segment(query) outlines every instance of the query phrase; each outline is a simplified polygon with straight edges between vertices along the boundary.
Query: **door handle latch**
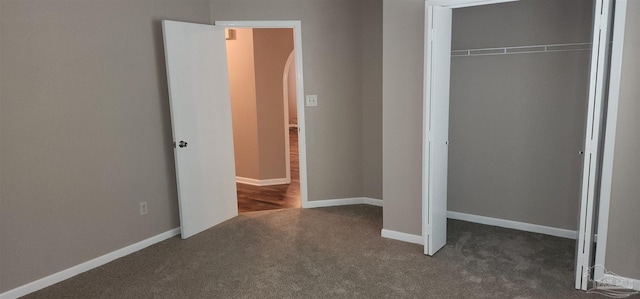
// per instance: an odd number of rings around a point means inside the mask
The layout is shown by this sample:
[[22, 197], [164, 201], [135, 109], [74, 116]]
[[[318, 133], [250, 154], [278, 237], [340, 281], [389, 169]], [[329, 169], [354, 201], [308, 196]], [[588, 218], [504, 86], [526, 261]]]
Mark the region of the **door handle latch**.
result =
[[[184, 141], [180, 141], [178, 144], [179, 147], [182, 148], [187, 147], [188, 143]], [[173, 147], [176, 148], [176, 143], [174, 140], [173, 145]]]

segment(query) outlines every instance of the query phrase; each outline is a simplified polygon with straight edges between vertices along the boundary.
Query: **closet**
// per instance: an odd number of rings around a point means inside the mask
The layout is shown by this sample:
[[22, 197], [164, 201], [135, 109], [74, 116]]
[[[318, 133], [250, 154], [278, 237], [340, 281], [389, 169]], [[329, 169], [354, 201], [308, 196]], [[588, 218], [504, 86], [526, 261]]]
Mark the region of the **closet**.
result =
[[462, 218], [466, 215], [476, 215], [544, 226], [557, 229], [552, 234], [568, 237], [567, 231], [576, 231], [578, 220], [584, 137], [588, 98], [593, 1], [583, 0], [574, 1], [556, 0], [525, 0], [511, 3], [456, 9], [453, 13], [450, 101], [448, 178], [448, 209], [454, 217]]
[[595, 181], [598, 176], [599, 150], [608, 60], [609, 22], [611, 18], [611, 0], [499, 0], [483, 1], [465, 0], [447, 1], [427, 0], [425, 23], [425, 82], [423, 160], [423, 232], [426, 254], [433, 255], [446, 242], [446, 218], [457, 219], [577, 239], [576, 288], [585, 288], [581, 281], [590, 261], [593, 222], [592, 213], [597, 191]]

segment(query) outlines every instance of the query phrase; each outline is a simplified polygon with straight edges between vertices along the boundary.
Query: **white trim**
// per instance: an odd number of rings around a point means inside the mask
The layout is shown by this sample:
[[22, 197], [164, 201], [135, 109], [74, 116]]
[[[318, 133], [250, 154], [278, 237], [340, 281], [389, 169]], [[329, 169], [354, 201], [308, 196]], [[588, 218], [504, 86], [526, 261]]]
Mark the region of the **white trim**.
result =
[[363, 204], [373, 205], [374, 206], [383, 207], [383, 200], [379, 199], [371, 198], [367, 197], [363, 197]]
[[[289, 55], [285, 64], [283, 74], [283, 91], [284, 125], [285, 147], [285, 152], [286, 182], [287, 184], [291, 182], [291, 178], [290, 143], [290, 138], [289, 109], [288, 76], [291, 66], [292, 61], [295, 59], [295, 47]], [[297, 99], [296, 102], [297, 105]]]
[[278, 185], [287, 184], [289, 183], [287, 179], [287, 178], [266, 179], [262, 180], [256, 179], [237, 176], [236, 177], [236, 182], [239, 183], [256, 186], [265, 186]]
[[461, 8], [466, 7], [477, 6], [502, 3], [520, 1], [518, 0], [427, 0], [426, 3], [429, 6], [440, 6], [453, 9], [456, 8]]
[[313, 208], [326, 207], [339, 206], [348, 205], [363, 204], [364, 202], [363, 197], [356, 197], [354, 198], [348, 198], [334, 199], [320, 200], [308, 201], [307, 204], [302, 206], [304, 208]]
[[[596, 280], [603, 283], [604, 283], [621, 287], [635, 290], [640, 291], [640, 280], [636, 279], [629, 278], [617, 275], [607, 274], [603, 274], [601, 278]], [[599, 269], [604, 272], [603, 267], [596, 267], [596, 270]]]
[[[596, 248], [595, 259], [595, 265], [605, 265], [607, 238], [611, 195], [615, 146], [617, 119], [619, 107], [620, 86], [623, 56], [626, 14], [627, 0], [618, 0], [616, 3], [614, 22], [613, 43], [611, 53], [611, 63], [609, 83], [608, 109], [606, 119], [606, 127], [601, 175], [601, 189], [599, 201], [600, 202], [599, 211], [597, 233], [600, 238], [600, 242]], [[594, 273], [594, 278], [597, 280], [604, 276], [604, 267], [596, 267]]]
[[0, 299], [18, 298], [42, 289], [82, 273], [106, 264], [116, 259], [123, 257], [152, 245], [160, 242], [180, 234], [180, 227], [168, 231], [117, 250], [77, 265], [32, 282], [26, 284], [0, 294]]
[[340, 206], [349, 205], [364, 204], [382, 207], [383, 205], [383, 200], [366, 197], [355, 197], [353, 198], [349, 198], [331, 199], [310, 201], [305, 205], [301, 206], [304, 208], [314, 208], [325, 207]]
[[307, 165], [306, 138], [305, 108], [304, 101], [304, 89], [302, 49], [301, 20], [289, 20], [287, 21], [214, 21], [215, 26], [245, 28], [293, 28], [294, 34], [294, 45], [296, 64], [297, 113], [298, 117], [298, 142], [299, 164], [300, 198], [302, 207], [306, 206], [308, 202]]
[[507, 55], [519, 54], [542, 53], [576, 51], [590, 51], [592, 44], [590, 43], [573, 43], [569, 44], [556, 44], [517, 46], [512, 46], [488, 48], [460, 49], [451, 50], [451, 57], [477, 56]]
[[391, 230], [386, 229], [382, 229], [381, 232], [381, 237], [387, 238], [415, 244], [422, 245], [424, 244], [422, 236], [399, 232]]
[[515, 221], [482, 216], [470, 214], [451, 211], [447, 211], [447, 218], [494, 226], [530, 232], [543, 234], [571, 239], [576, 239], [578, 233], [574, 230], [570, 230], [546, 226]]

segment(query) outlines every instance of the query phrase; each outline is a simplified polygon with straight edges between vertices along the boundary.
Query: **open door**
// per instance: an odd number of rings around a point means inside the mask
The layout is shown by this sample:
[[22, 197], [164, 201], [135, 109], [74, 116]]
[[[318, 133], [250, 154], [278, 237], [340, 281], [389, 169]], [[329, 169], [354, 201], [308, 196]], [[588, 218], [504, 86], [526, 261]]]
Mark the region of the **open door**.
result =
[[433, 255], [446, 244], [446, 232], [448, 148], [449, 114], [450, 74], [451, 52], [452, 9], [440, 6], [431, 6], [427, 4], [426, 13], [425, 47], [426, 51], [425, 64], [425, 82], [423, 116], [424, 121], [423, 130], [423, 169], [425, 169], [423, 177], [423, 224], [424, 254]]
[[576, 254], [576, 275], [575, 289], [587, 290], [589, 281], [592, 277], [593, 254], [595, 243], [594, 237], [595, 211], [596, 202], [599, 191], [601, 156], [600, 147], [603, 128], [603, 120], [606, 103], [605, 97], [607, 90], [608, 74], [610, 57], [609, 52], [610, 33], [612, 24], [613, 0], [595, 0], [595, 6], [591, 57], [590, 80], [586, 131], [585, 138], [581, 196], [580, 215]]
[[215, 26], [169, 21], [162, 22], [174, 144], [178, 196], [182, 238], [185, 239], [238, 215], [230, 97], [224, 29]]

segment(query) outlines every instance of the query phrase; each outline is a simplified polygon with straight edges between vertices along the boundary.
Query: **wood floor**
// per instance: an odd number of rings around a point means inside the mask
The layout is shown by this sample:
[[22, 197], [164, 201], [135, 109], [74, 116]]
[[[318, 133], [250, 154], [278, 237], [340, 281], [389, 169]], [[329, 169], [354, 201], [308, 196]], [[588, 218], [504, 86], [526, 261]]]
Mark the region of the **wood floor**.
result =
[[298, 151], [298, 137], [296, 127], [290, 130], [290, 150], [291, 184], [268, 186], [261, 187], [238, 183], [237, 182], [238, 204], [238, 209], [240, 213], [246, 212], [290, 208], [300, 208], [300, 202], [299, 164]]

